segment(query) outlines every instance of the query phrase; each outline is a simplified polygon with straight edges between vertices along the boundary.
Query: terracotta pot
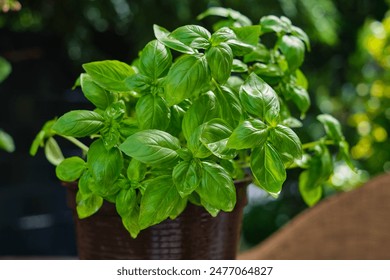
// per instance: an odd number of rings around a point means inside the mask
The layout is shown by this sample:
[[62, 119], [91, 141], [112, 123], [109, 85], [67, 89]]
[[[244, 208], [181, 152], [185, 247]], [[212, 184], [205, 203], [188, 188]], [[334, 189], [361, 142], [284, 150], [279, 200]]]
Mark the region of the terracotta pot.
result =
[[186, 209], [180, 216], [173, 220], [168, 220], [144, 230], [134, 240], [123, 226], [114, 204], [105, 202], [100, 210], [90, 217], [83, 219], [78, 219], [75, 207], [76, 186], [68, 187], [68, 204], [72, 208], [75, 224], [78, 253], [80, 259], [235, 259], [239, 243], [242, 219], [243, 209], [247, 202], [246, 195], [246, 187], [250, 180], [236, 181], [237, 197], [237, 203], [234, 210], [230, 213], [220, 212], [218, 216], [214, 218], [201, 207], [189, 203]]

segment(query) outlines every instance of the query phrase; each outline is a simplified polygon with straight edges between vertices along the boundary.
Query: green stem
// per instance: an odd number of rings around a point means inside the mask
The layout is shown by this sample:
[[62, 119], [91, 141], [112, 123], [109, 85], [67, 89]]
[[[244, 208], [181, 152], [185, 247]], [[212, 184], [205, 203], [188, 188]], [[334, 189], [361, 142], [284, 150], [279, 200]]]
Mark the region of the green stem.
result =
[[81, 142], [77, 139], [73, 137], [61, 135], [58, 135], [66, 139], [77, 146], [78, 147], [84, 152], [87, 153], [89, 149], [88, 146], [87, 146]]
[[321, 142], [322, 142], [326, 145], [333, 145], [336, 143], [332, 140], [328, 140], [324, 141], [320, 140], [319, 141], [315, 141], [303, 144], [302, 147], [303, 150], [305, 150], [313, 148], [318, 144]]

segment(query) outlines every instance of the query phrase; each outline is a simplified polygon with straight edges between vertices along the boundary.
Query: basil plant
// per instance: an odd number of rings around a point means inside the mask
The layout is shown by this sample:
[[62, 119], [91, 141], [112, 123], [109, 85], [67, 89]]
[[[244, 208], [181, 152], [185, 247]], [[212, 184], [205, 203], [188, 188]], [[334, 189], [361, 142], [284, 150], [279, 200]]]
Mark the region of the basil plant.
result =
[[[212, 32], [199, 25], [185, 25], [171, 31], [157, 25], [153, 27], [155, 39], [146, 44], [133, 64], [110, 60], [86, 63], [76, 85], [81, 87], [83, 95], [97, 108], [93, 110], [74, 110], [46, 123], [33, 142], [30, 153], [34, 155], [40, 146], [44, 147], [46, 156], [56, 167], [56, 175], [61, 181], [78, 183], [77, 210], [79, 218], [85, 218], [97, 212], [105, 200], [114, 203], [125, 227], [134, 239], [141, 230], [169, 219], [175, 219], [190, 203], [202, 206], [214, 217], [221, 211], [231, 212], [237, 202], [234, 180], [242, 178], [250, 171], [254, 183], [272, 195], [278, 195], [286, 178], [286, 168], [300, 167], [303, 171], [298, 183], [303, 197], [310, 206], [318, 201], [322, 194], [322, 184], [331, 176], [333, 169], [329, 146], [338, 146], [340, 155], [349, 162], [348, 147], [337, 120], [329, 115], [320, 115], [317, 120], [325, 126], [325, 137], [303, 145], [294, 130], [302, 126], [301, 120], [310, 106], [307, 80], [299, 68], [303, 63], [306, 50], [310, 49], [308, 36], [286, 17], [264, 16], [255, 25], [245, 16], [231, 9], [211, 8], [199, 16], [199, 20], [210, 15], [222, 17]], [[64, 158], [54, 136], [65, 137], [83, 150], [83, 155]]]

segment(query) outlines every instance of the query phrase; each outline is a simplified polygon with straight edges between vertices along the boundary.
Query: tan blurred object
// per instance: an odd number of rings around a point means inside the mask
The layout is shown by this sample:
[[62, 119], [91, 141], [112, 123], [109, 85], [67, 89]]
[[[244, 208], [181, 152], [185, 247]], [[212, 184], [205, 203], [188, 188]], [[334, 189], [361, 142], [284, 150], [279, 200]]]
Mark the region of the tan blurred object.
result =
[[19, 11], [21, 8], [22, 7], [20, 2], [15, 0], [0, 0], [0, 10], [4, 12], [5, 13], [9, 12], [10, 10], [13, 11]]
[[338, 260], [343, 259], [349, 260], [360, 259], [364, 260], [371, 259], [390, 259], [390, 174], [385, 174], [371, 180], [359, 188], [349, 192], [341, 193], [323, 201], [317, 205], [299, 215], [265, 241], [252, 249], [239, 255], [238, 259], [279, 259], [283, 260], [294, 259], [308, 260], [315, 259], [321, 260], [332, 259]]

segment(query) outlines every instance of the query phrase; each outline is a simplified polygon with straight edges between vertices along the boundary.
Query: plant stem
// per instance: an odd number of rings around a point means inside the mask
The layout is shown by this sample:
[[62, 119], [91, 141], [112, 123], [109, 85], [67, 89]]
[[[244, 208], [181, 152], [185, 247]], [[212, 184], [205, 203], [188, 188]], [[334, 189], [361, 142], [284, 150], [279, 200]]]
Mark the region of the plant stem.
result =
[[73, 137], [61, 135], [58, 135], [66, 139], [77, 146], [78, 147], [84, 152], [87, 153], [89, 149], [88, 146], [87, 146], [81, 142], [77, 139]]
[[321, 141], [315, 141], [303, 144], [302, 147], [303, 150], [306, 150], [314, 147], [321, 142], [322, 142], [326, 145], [333, 145], [336, 143], [332, 140], [328, 140], [324, 141], [320, 140]]

